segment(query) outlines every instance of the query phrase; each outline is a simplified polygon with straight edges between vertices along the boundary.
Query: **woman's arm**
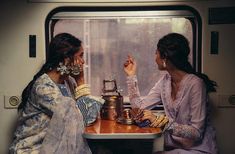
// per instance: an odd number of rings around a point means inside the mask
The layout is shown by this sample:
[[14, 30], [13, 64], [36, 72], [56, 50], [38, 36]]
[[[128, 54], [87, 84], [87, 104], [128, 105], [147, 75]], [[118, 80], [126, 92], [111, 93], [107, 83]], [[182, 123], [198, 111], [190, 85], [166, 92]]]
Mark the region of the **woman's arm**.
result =
[[151, 109], [155, 104], [160, 102], [160, 87], [157, 85], [154, 86], [154, 87], [145, 98], [141, 98], [138, 86], [137, 78], [136, 76], [137, 64], [134, 58], [130, 55], [128, 55], [128, 57], [125, 63], [124, 64], [124, 72], [126, 73], [127, 77], [127, 85], [129, 97], [132, 108], [138, 108], [145, 109], [143, 108]]
[[182, 147], [187, 148], [191, 147], [192, 146], [198, 141], [201, 139], [201, 133], [197, 130], [199, 129], [194, 128], [193, 126], [180, 124], [175, 122], [171, 123], [168, 124], [171, 126], [167, 128], [168, 132], [170, 132], [171, 136], [174, 141], [182, 146]]
[[156, 104], [159, 104], [161, 100], [160, 95], [160, 90], [162, 79], [160, 79], [150, 91], [145, 97], [141, 97], [140, 95], [137, 78], [136, 75], [132, 75], [127, 77], [128, 94], [129, 96], [130, 102], [133, 108], [149, 109], [153, 108]]
[[100, 98], [89, 95], [85, 96], [83, 96], [79, 97], [76, 101], [76, 103], [81, 112], [82, 113], [85, 125], [86, 126], [87, 126], [95, 122], [98, 117], [98, 116], [100, 113], [101, 108], [104, 102], [104, 100]]

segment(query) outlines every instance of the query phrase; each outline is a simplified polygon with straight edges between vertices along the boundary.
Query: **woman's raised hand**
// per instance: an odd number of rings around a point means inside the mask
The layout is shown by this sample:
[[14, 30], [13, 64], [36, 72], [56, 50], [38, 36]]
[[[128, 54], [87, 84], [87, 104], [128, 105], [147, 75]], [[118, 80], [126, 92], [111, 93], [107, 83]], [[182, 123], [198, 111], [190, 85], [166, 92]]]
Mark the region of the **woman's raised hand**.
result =
[[74, 71], [74, 72], [72, 71], [70, 75], [76, 80], [78, 86], [82, 84], [84, 84], [84, 75], [83, 68], [84, 62], [83, 58], [79, 57], [81, 56], [76, 56], [71, 63], [71, 67]]
[[128, 57], [125, 63], [124, 64], [124, 69], [125, 73], [129, 76], [137, 74], [136, 73], [136, 66], [137, 66], [135, 61], [133, 57], [129, 55], [128, 56]]

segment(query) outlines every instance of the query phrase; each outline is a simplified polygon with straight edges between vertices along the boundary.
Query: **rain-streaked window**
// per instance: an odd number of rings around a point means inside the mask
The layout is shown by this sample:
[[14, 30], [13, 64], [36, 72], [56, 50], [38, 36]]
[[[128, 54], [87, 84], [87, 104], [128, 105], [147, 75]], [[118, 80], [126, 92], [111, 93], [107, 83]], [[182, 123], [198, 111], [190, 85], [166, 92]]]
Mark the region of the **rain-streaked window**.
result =
[[[116, 79], [118, 88], [123, 96], [127, 96], [126, 76], [123, 70], [123, 64], [129, 54], [133, 56], [137, 62], [137, 75], [139, 83], [139, 87], [142, 95], [145, 95], [154, 85], [154, 84], [164, 72], [160, 72], [155, 61], [155, 55], [157, 43], [160, 38], [165, 35], [172, 32], [180, 33], [187, 37], [190, 42], [191, 50], [193, 46], [193, 31], [192, 24], [188, 18], [175, 16], [172, 17], [168, 16], [161, 17], [155, 16], [126, 16], [110, 16], [105, 16], [74, 16], [71, 18], [62, 17], [55, 20], [52, 19], [53, 25], [52, 30], [53, 28], [52, 34], [55, 35], [62, 32], [67, 32], [72, 34], [82, 40], [85, 53], [85, 76], [86, 80], [91, 86], [91, 91], [93, 95], [99, 96], [102, 94], [103, 80], [112, 79]], [[191, 52], [189, 61], [193, 64], [193, 55]]]

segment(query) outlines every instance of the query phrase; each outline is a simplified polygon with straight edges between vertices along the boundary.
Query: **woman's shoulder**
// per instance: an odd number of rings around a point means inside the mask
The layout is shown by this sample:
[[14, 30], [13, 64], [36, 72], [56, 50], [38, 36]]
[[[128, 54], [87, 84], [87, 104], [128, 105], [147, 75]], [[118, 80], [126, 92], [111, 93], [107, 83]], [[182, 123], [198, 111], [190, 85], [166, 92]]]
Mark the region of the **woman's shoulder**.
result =
[[[203, 83], [203, 80], [201, 78], [194, 74], [186, 74], [183, 80], [187, 82], [186, 83], [196, 84], [199, 83]], [[160, 80], [167, 81], [171, 81], [171, 77], [169, 73], [164, 73], [160, 79], [159, 78], [159, 82]]]
[[194, 86], [199, 87], [197, 86], [201, 87], [205, 86], [203, 79], [202, 79], [196, 75], [194, 74], [188, 74], [186, 78], [187, 78], [185, 82], [188, 86], [192, 85], [190, 86]]
[[44, 74], [43, 74], [36, 79], [35, 84], [36, 85], [49, 85], [47, 86], [55, 85], [55, 84], [45, 72]]
[[189, 74], [187, 75], [189, 79], [189, 80], [193, 82], [194, 83], [203, 82], [203, 80], [201, 78], [194, 74]]
[[57, 86], [50, 78], [47, 74], [43, 73], [45, 74], [43, 74], [37, 78], [33, 86], [33, 89], [36, 91], [50, 91], [50, 89], [55, 89]]

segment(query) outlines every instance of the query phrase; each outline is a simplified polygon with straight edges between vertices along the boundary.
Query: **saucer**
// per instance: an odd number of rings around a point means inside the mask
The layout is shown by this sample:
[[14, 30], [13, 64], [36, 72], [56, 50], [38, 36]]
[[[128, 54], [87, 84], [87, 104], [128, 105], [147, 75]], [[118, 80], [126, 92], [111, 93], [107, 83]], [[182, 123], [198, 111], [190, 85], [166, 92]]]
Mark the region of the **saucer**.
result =
[[125, 124], [129, 125], [134, 124], [134, 120], [133, 119], [119, 118], [115, 121], [122, 124]]

